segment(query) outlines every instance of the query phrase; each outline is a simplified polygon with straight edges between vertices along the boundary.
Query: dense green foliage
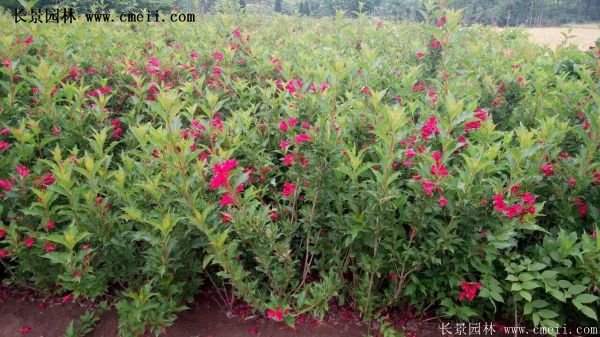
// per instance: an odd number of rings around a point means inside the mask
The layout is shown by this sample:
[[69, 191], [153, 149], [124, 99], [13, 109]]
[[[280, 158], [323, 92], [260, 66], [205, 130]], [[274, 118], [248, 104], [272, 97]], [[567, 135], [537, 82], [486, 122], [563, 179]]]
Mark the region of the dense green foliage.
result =
[[332, 302], [352, 305], [367, 320], [383, 316], [391, 308], [410, 306], [421, 312], [429, 310], [453, 319], [487, 320], [517, 317], [527, 323], [552, 327], [574, 322], [581, 326], [597, 324], [600, 301], [600, 238], [596, 237], [600, 199], [600, 49], [584, 52], [566, 46], [555, 51], [531, 45], [522, 32], [460, 26], [459, 13], [430, 12], [424, 24], [390, 23], [365, 17], [310, 18], [209, 15], [196, 24], [121, 24], [13, 25], [8, 15], [0, 16], [0, 260], [5, 285], [33, 287], [41, 291], [96, 300], [113, 294], [122, 336], [139, 336], [146, 330], [159, 333], [201, 288], [216, 287], [224, 299], [238, 297], [269, 318], [289, 322], [304, 314], [324, 316]]

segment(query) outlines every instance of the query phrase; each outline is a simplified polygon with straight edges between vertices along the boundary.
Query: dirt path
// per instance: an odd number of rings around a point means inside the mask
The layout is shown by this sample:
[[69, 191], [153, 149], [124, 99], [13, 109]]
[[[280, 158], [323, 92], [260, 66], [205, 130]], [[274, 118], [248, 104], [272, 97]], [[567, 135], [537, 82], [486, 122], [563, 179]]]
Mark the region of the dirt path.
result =
[[571, 43], [577, 45], [580, 49], [585, 50], [594, 45], [595, 41], [600, 38], [600, 25], [580, 25], [582, 26], [562, 27], [527, 28], [525, 30], [529, 33], [532, 41], [541, 44], [554, 48], [560, 44], [564, 40], [562, 33], [567, 34], [574, 37], [568, 40]]

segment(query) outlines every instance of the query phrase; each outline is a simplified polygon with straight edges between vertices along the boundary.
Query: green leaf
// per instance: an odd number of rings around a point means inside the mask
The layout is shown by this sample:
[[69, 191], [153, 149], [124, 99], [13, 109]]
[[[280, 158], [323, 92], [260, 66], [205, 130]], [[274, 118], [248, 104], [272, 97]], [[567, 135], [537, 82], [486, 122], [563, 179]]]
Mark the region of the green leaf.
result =
[[559, 316], [559, 314], [554, 311], [546, 309], [544, 309], [537, 312], [542, 318], [546, 319], [550, 319], [555, 318]]
[[598, 298], [597, 296], [590, 294], [579, 294], [574, 300], [573, 298], [573, 303], [588, 304], [596, 301]]
[[532, 295], [528, 292], [524, 291], [520, 291], [519, 293], [523, 298], [529, 302], [533, 301], [532, 300]]
[[579, 311], [581, 312], [590, 318], [594, 320], [598, 321], [598, 318], [596, 312], [591, 308], [587, 306], [583, 305], [582, 305], [578, 307]]

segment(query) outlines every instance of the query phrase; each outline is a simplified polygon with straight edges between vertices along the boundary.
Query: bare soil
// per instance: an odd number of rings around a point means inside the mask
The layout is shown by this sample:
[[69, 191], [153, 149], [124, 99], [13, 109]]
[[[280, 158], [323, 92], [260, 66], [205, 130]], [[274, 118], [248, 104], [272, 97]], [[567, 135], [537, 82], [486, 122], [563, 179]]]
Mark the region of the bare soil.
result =
[[568, 40], [568, 44], [573, 44], [583, 50], [587, 50], [591, 46], [593, 46], [596, 40], [600, 38], [600, 25], [589, 24], [589, 25], [566, 26], [560, 27], [546, 27], [540, 28], [534, 27], [525, 29], [530, 35], [531, 41], [553, 48], [555, 48], [563, 42], [564, 38], [562, 34], [563, 33], [573, 37]]

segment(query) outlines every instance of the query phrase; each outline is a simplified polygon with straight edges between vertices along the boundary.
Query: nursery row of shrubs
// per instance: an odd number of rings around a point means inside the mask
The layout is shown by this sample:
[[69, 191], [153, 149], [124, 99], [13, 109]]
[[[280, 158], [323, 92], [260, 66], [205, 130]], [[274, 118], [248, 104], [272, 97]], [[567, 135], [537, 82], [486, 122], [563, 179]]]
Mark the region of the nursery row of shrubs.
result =
[[242, 301], [269, 318], [290, 324], [306, 315], [323, 318], [334, 303], [355, 309], [366, 321], [381, 318], [397, 307], [457, 320], [502, 320], [551, 327], [567, 324], [597, 325], [600, 306], [600, 239], [596, 236], [600, 201], [600, 47], [584, 52], [568, 47], [551, 50], [531, 44], [520, 30], [498, 32], [486, 27], [461, 27], [459, 12], [430, 13], [429, 24], [388, 23], [364, 17], [315, 19], [286, 17], [210, 16], [195, 24], [119, 24], [15, 25], [8, 14], [0, 16], [0, 60], [0, 262], [5, 286], [28, 287], [70, 300], [112, 300], [118, 313], [121, 336], [138, 336], [147, 330], [159, 334], [199, 291], [211, 289], [225, 302]]

